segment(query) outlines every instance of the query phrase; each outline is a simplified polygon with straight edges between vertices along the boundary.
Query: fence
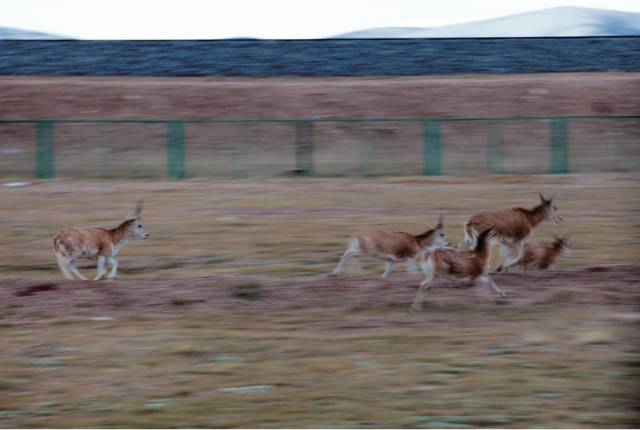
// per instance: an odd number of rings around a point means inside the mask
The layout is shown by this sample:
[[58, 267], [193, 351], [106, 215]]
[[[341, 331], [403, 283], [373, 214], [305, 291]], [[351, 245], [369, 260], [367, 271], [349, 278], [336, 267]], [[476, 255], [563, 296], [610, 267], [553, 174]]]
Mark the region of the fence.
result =
[[492, 117], [473, 117], [366, 119], [246, 120], [4, 120], [0, 124], [0, 176], [33, 176], [44, 179], [57, 177], [158, 177], [181, 178], [199, 176], [269, 176], [287, 174], [303, 176], [371, 175], [439, 175], [480, 173], [499, 174], [507, 173], [524, 174], [614, 171], [634, 171], [640, 166], [640, 116], [622, 116]]

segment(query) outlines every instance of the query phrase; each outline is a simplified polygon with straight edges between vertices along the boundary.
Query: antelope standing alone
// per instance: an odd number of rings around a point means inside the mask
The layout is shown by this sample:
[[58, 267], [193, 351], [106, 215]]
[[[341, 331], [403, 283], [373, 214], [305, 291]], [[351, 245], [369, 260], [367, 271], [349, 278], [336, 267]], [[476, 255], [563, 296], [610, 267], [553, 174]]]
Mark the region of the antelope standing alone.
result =
[[544, 221], [548, 221], [556, 225], [563, 220], [557, 213], [557, 207], [553, 204], [554, 197], [546, 199], [539, 192], [540, 203], [532, 208], [517, 207], [493, 211], [481, 212], [474, 215], [464, 224], [464, 245], [472, 249], [477, 243], [478, 233], [492, 226], [501, 246], [501, 263], [497, 270], [501, 271], [512, 267], [522, 256], [524, 242], [529, 238], [537, 227]]
[[545, 242], [529, 241], [524, 244], [522, 255], [519, 260], [514, 263], [512, 267], [519, 267], [524, 271], [541, 270], [545, 270], [552, 266], [559, 257], [571, 257], [571, 244], [567, 236], [562, 237], [554, 237], [553, 242]]
[[478, 235], [474, 249], [463, 251], [446, 248], [435, 249], [431, 252], [427, 251], [421, 254], [418, 263], [425, 275], [425, 279], [420, 285], [411, 306], [410, 310], [419, 310], [424, 300], [424, 292], [430, 289], [435, 280], [442, 277], [470, 278], [474, 281], [478, 281], [491, 287], [502, 297], [507, 296], [494, 282], [489, 275], [490, 257], [492, 249], [496, 242], [496, 233], [493, 226], [484, 230]]
[[143, 201], [139, 200], [136, 205], [134, 216], [122, 222], [116, 227], [111, 229], [99, 227], [91, 228], [65, 228], [56, 235], [53, 240], [53, 248], [59, 267], [66, 279], [74, 279], [73, 275], [83, 280], [88, 280], [78, 270], [75, 265], [75, 260], [79, 258], [98, 258], [97, 273], [94, 280], [99, 280], [106, 272], [105, 263], [109, 264], [111, 268], [107, 276], [108, 279], [113, 279], [116, 275], [118, 263], [115, 257], [122, 247], [132, 238], [145, 239], [150, 236], [142, 230], [141, 213], [143, 206]]
[[426, 248], [444, 246], [446, 241], [442, 225], [442, 216], [440, 216], [436, 227], [428, 230], [421, 234], [415, 235], [404, 232], [392, 232], [376, 229], [365, 230], [355, 235], [350, 241], [347, 249], [342, 256], [335, 270], [328, 276], [337, 276], [342, 270], [347, 262], [354, 256], [366, 256], [386, 260], [385, 270], [381, 277], [387, 277], [391, 271], [395, 262], [408, 262], [407, 271], [415, 266], [415, 262], [420, 252]]

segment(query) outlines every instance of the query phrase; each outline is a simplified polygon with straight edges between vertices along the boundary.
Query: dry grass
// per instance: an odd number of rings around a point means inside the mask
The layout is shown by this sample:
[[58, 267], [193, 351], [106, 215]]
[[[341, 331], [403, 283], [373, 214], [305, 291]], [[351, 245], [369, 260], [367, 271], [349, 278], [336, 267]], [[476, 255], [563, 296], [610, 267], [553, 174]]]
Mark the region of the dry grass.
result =
[[[543, 226], [535, 238], [548, 238], [552, 232], [573, 234], [576, 259], [560, 261], [561, 267], [636, 261], [640, 245], [637, 220], [638, 175], [600, 176], [342, 180], [306, 180], [143, 182], [40, 182], [24, 188], [0, 189], [0, 273], [3, 277], [59, 279], [50, 248], [50, 239], [61, 226], [110, 224], [123, 217], [141, 195], [146, 199], [144, 224], [151, 236], [149, 241], [131, 243], [121, 252], [121, 278], [174, 278], [222, 273], [262, 275], [232, 291], [235, 298], [248, 306], [233, 309], [194, 307], [190, 297], [172, 297], [169, 308], [159, 312], [120, 307], [70, 307], [59, 315], [31, 313], [22, 320], [12, 307], [0, 306], [0, 427], [317, 427], [423, 427], [637, 427], [638, 348], [638, 312], [633, 302], [616, 305], [554, 300], [530, 306], [455, 304], [441, 303], [420, 314], [406, 315], [406, 307], [316, 307], [260, 308], [267, 276], [314, 276], [332, 270], [351, 232], [366, 225], [420, 232], [444, 213], [447, 233], [455, 243], [461, 238], [461, 222], [476, 209], [535, 203], [535, 191], [559, 192], [558, 205], [567, 222], [561, 226]], [[383, 265], [365, 262], [349, 265], [349, 273], [380, 274]], [[104, 284], [105, 296], [123, 294]], [[399, 267], [393, 279], [406, 276]]]
[[[445, 214], [446, 234], [455, 243], [462, 238], [462, 222], [477, 210], [518, 205], [529, 206], [536, 203], [536, 192], [558, 193], [558, 206], [567, 223], [559, 226], [544, 225], [536, 234], [536, 239], [549, 240], [552, 233], [572, 235], [575, 246], [575, 259], [559, 261], [560, 266], [570, 267], [611, 262], [633, 262], [640, 250], [637, 210], [640, 205], [639, 178], [636, 174], [594, 175], [519, 177], [422, 178], [307, 180], [280, 179], [223, 181], [139, 182], [126, 181], [94, 182], [51, 181], [14, 189], [0, 188], [2, 233], [0, 237], [0, 273], [10, 276], [49, 278], [58, 277], [50, 242], [56, 231], [65, 226], [112, 225], [129, 213], [139, 195], [147, 200], [144, 215], [145, 228], [151, 235], [150, 241], [130, 243], [121, 253], [121, 277], [143, 277], [201, 275], [225, 272], [268, 275], [310, 275], [332, 271], [352, 232], [367, 226], [418, 232], [435, 223], [438, 214]], [[353, 262], [347, 270], [357, 273], [375, 273], [382, 270], [379, 264]]]
[[[637, 324], [606, 318], [597, 307], [586, 310], [599, 315], [601, 330], [607, 330], [607, 344], [575, 340], [572, 332], [588, 328], [581, 320], [586, 309], [541, 309], [534, 314], [501, 310], [492, 317], [468, 308], [462, 324], [457, 314], [441, 310], [411, 317], [395, 313], [343, 315], [328, 311], [289, 312], [273, 315], [186, 313], [158, 318], [152, 315], [136, 316], [115, 313], [113, 320], [100, 322], [70, 322], [61, 317], [38, 324], [1, 327], [3, 340], [0, 385], [2, 400], [0, 415], [6, 425], [24, 427], [481, 427], [627, 427], [637, 425], [637, 416], [632, 412], [634, 387], [638, 383], [637, 354], [628, 340], [638, 341]], [[423, 328], [410, 330], [400, 326], [409, 319], [425, 320]], [[355, 328], [382, 321], [397, 323], [398, 328]], [[528, 341], [532, 333], [544, 333], [544, 340]]]

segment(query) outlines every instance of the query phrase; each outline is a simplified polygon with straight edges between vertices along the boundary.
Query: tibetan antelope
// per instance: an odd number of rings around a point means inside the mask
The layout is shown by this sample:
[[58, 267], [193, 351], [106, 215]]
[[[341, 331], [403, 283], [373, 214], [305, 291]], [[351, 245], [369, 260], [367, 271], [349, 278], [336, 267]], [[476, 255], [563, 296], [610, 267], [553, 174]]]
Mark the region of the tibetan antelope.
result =
[[497, 235], [493, 227], [489, 227], [481, 232], [477, 237], [474, 249], [470, 250], [457, 250], [449, 248], [441, 249], [436, 249], [431, 252], [427, 251], [420, 255], [418, 263], [425, 275], [425, 279], [420, 285], [410, 309], [412, 311], [421, 309], [424, 298], [424, 292], [430, 289], [435, 280], [442, 277], [469, 278], [491, 287], [502, 297], [507, 296], [494, 282], [489, 275], [489, 271], [491, 251], [496, 242]]
[[514, 265], [521, 257], [524, 243], [532, 234], [537, 227], [545, 220], [555, 224], [562, 222], [562, 218], [557, 214], [558, 210], [554, 203], [554, 197], [546, 199], [539, 192], [540, 203], [532, 208], [517, 207], [493, 211], [480, 212], [472, 216], [464, 225], [464, 245], [468, 248], [473, 248], [476, 244], [479, 233], [489, 227], [493, 227], [497, 238], [501, 246], [501, 262], [497, 270], [502, 271]]
[[347, 262], [354, 256], [364, 256], [377, 258], [386, 261], [385, 270], [381, 277], [387, 277], [391, 271], [395, 262], [407, 262], [407, 270], [412, 270], [415, 266], [416, 259], [421, 251], [427, 248], [443, 246], [446, 242], [445, 236], [442, 225], [442, 216], [440, 216], [436, 227], [428, 230], [421, 234], [415, 235], [404, 232], [392, 232], [376, 229], [365, 230], [355, 235], [350, 241], [347, 249], [342, 256], [335, 270], [328, 276], [338, 276]]
[[105, 263], [109, 264], [111, 268], [107, 276], [108, 279], [113, 279], [116, 275], [118, 263], [115, 257], [122, 247], [131, 239], [145, 239], [150, 236], [142, 230], [141, 213], [143, 206], [143, 201], [139, 200], [136, 205], [135, 211], [132, 217], [124, 221], [114, 228], [109, 229], [100, 227], [90, 228], [65, 228], [56, 235], [53, 240], [53, 248], [59, 267], [66, 279], [74, 279], [73, 275], [83, 280], [88, 280], [78, 270], [75, 265], [75, 260], [79, 258], [97, 258], [97, 273], [94, 280], [99, 280], [106, 272]]
[[519, 260], [514, 263], [512, 267], [516, 268], [519, 267], [524, 271], [541, 270], [545, 270], [552, 266], [559, 257], [571, 257], [572, 253], [571, 243], [566, 235], [563, 237], [554, 236], [553, 242], [547, 242], [529, 241], [524, 244], [522, 255]]

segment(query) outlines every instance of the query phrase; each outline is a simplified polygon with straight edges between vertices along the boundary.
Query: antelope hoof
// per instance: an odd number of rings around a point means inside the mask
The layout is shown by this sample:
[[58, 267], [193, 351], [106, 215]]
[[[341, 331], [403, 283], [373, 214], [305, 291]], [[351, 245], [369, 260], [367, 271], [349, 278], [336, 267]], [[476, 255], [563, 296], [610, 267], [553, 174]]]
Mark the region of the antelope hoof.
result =
[[499, 265], [496, 270], [496, 272], [500, 272], [504, 271], [504, 267], [501, 265]]
[[507, 294], [501, 291], [500, 290], [499, 295], [500, 297], [505, 298], [506, 298]]
[[333, 272], [331, 273], [330, 273], [326, 276], [329, 277], [337, 277], [340, 275], [337, 273]]

